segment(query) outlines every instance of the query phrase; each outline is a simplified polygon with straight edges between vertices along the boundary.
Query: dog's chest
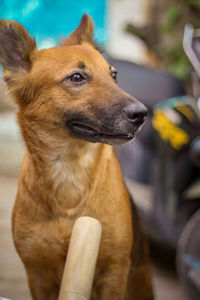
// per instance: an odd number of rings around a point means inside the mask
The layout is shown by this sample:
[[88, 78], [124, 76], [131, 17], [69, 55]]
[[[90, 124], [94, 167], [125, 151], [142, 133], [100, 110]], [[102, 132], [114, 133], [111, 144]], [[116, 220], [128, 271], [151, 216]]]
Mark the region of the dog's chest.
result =
[[40, 268], [45, 268], [49, 270], [56, 270], [60, 268], [61, 272], [65, 261], [68, 248], [69, 244], [70, 237], [73, 225], [72, 222], [63, 220], [58, 220], [56, 221], [50, 221], [41, 223], [31, 227], [27, 226], [28, 227], [22, 229], [16, 228], [14, 235], [15, 244], [17, 249], [25, 264], [27, 263], [35, 267], [37, 266]]
[[[60, 220], [44, 222], [42, 224], [38, 224], [32, 227], [23, 228], [23, 232], [19, 229], [14, 237], [17, 249], [21, 256], [23, 261], [33, 265], [50, 269], [57, 269], [58, 267], [62, 269], [65, 261], [69, 245], [71, 235], [74, 223], [74, 220], [73, 222], [67, 218], [65, 219], [63, 218]], [[119, 246], [117, 241], [113, 238], [115, 234], [110, 226], [105, 225], [101, 241], [100, 253], [104, 255], [108, 252], [109, 256], [112, 251], [111, 249], [115, 249]]]

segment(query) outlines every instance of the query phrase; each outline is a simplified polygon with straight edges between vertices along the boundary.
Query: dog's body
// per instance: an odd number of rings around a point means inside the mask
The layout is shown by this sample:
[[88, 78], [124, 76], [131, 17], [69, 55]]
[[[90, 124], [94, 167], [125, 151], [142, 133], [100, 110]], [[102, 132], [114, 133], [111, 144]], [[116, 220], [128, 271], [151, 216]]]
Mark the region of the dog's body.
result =
[[18, 192], [13, 212], [13, 235], [16, 248], [25, 266], [33, 299], [38, 300], [53, 300], [57, 299], [69, 241], [73, 225], [77, 217], [85, 215], [95, 217], [102, 223], [103, 232], [96, 270], [92, 299], [105, 300], [120, 300], [125, 299], [148, 300], [153, 299], [148, 258], [148, 250], [137, 220], [135, 210], [132, 217], [129, 195], [124, 185], [118, 163], [111, 144], [120, 144], [132, 139], [136, 130], [142, 125], [146, 114], [144, 106], [121, 90], [114, 81], [116, 74], [94, 47], [92, 36], [93, 27], [91, 19], [85, 14], [79, 26], [67, 40], [63, 41], [62, 46], [40, 51], [36, 49], [35, 43], [21, 25], [15, 22], [0, 20], [0, 58], [4, 71], [4, 77], [11, 93], [15, 98], [19, 106], [18, 119], [27, 148], [21, 169]]

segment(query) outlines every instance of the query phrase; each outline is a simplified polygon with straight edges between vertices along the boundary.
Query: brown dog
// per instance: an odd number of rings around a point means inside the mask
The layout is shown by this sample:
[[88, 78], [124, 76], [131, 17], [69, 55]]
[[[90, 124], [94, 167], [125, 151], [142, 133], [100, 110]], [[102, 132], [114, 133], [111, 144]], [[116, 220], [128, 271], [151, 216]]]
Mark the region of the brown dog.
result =
[[147, 247], [140, 228], [135, 210], [131, 213], [130, 197], [124, 185], [118, 163], [111, 145], [122, 144], [131, 140], [145, 120], [146, 108], [116, 85], [116, 70], [108, 64], [96, 49], [92, 39], [93, 31], [93, 23], [88, 15], [84, 15], [78, 28], [58, 47], [38, 51], [35, 42], [18, 22], [0, 20], [0, 61], [3, 67], [5, 80], [19, 107], [18, 120], [27, 148], [21, 170], [18, 191], [13, 213], [13, 235], [16, 248], [25, 266], [33, 299], [38, 300], [53, 300], [57, 298], [72, 227], [77, 217], [86, 215], [95, 217], [102, 223], [103, 233], [95, 276], [92, 299], [105, 300], [120, 300], [124, 299], [149, 300], [153, 298], [152, 293]]

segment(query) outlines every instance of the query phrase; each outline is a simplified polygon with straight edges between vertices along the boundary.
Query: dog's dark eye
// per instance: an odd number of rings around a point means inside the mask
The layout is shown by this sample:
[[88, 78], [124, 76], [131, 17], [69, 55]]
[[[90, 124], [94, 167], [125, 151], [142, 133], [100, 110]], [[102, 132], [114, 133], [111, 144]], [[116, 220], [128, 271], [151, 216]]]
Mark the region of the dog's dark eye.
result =
[[80, 73], [76, 73], [72, 75], [69, 77], [69, 80], [75, 83], [79, 83], [85, 80], [85, 79]]
[[113, 71], [111, 74], [112, 78], [117, 82], [117, 71]]

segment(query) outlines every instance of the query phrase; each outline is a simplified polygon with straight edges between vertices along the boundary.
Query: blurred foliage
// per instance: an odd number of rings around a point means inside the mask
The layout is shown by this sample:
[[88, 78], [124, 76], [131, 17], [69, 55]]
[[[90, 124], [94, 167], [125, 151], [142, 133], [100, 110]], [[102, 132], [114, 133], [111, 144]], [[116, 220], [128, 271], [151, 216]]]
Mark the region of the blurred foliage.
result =
[[130, 33], [136, 35], [144, 41], [151, 53], [157, 58], [158, 64], [161, 68], [170, 71], [175, 75], [187, 81], [189, 77], [190, 64], [184, 52], [182, 44], [183, 38], [184, 27], [186, 23], [191, 23], [196, 28], [200, 28], [200, 0], [152, 0], [151, 22], [143, 27], [138, 27], [133, 24], [127, 24], [125, 29]]

